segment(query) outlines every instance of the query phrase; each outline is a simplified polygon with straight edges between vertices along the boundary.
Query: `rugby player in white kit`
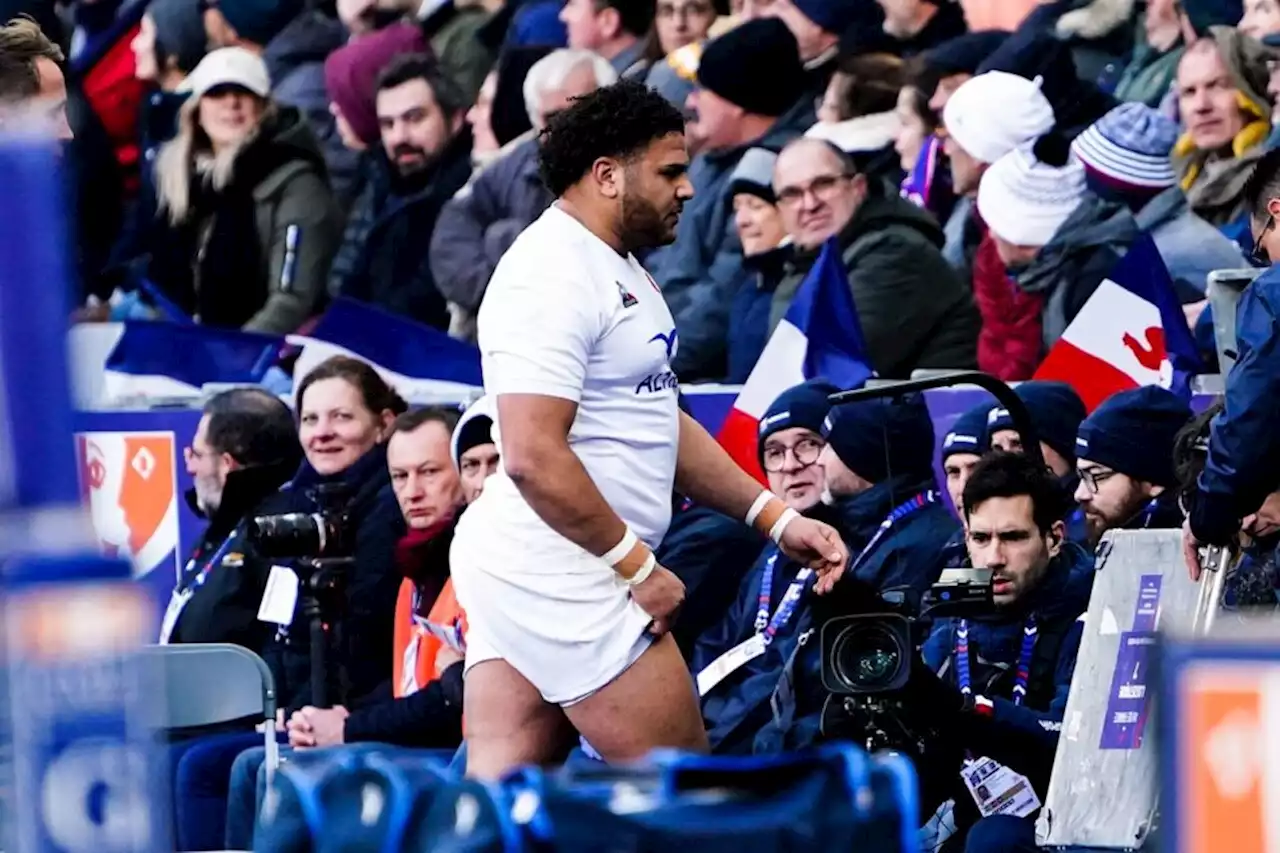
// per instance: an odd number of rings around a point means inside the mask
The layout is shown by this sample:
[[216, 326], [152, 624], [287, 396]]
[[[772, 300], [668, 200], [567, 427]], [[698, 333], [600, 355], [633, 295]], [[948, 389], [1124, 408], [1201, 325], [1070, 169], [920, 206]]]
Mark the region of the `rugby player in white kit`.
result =
[[635, 760], [657, 746], [706, 751], [708, 747], [693, 680], [668, 630], [685, 595], [682, 582], [653, 558], [670, 520], [673, 488], [694, 500], [749, 522], [818, 572], [816, 592], [827, 592], [843, 572], [849, 552], [833, 528], [795, 513], [736, 465], [705, 429], [678, 409], [678, 381], [670, 366], [679, 338], [660, 290], [632, 253], [672, 242], [682, 205], [693, 196], [681, 114], [661, 96], [638, 83], [621, 82], [578, 99], [548, 123], [539, 152], [542, 177], [558, 200], [513, 243], [492, 275], [477, 321], [486, 393], [496, 396], [500, 468], [459, 522], [451, 552], [452, 578], [467, 619], [465, 718], [469, 775], [492, 779], [521, 764], [548, 762], [562, 755], [576, 729], [607, 761]]

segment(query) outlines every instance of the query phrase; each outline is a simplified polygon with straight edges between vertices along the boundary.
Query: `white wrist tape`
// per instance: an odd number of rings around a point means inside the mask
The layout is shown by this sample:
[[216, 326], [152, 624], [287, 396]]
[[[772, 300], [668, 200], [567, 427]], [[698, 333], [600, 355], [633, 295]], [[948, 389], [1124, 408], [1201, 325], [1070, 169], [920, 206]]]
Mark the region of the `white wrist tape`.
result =
[[635, 533], [628, 527], [620, 542], [602, 556], [602, 559], [612, 567], [616, 567], [617, 564], [629, 554], [639, 541]]
[[639, 570], [629, 578], [623, 579], [628, 586], [636, 586], [645, 581], [652, 574], [655, 569], [657, 564], [655, 555], [650, 551]]
[[747, 526], [754, 526], [756, 520], [772, 499], [776, 497], [769, 489], [762, 490], [749, 509], [744, 519]]
[[787, 525], [794, 519], [799, 517], [799, 513], [792, 508], [788, 507], [775, 523], [769, 532], [769, 536], [775, 543], [779, 543]]

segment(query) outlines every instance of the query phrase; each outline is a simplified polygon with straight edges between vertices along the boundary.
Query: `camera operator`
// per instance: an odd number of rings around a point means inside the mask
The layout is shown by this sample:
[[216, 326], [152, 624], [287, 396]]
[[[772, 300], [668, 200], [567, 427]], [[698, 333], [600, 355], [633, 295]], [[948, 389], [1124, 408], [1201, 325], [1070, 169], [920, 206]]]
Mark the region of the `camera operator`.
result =
[[[328, 672], [330, 696], [341, 697], [344, 691], [349, 704], [356, 705], [370, 698], [376, 687], [388, 682], [392, 671], [386, 650], [391, 647], [395, 607], [401, 578], [394, 565], [396, 545], [406, 529], [388, 476], [385, 439], [396, 416], [408, 406], [369, 364], [354, 358], [336, 356], [317, 365], [297, 386], [296, 397], [299, 437], [306, 458], [298, 473], [270, 505], [268, 514], [319, 513], [331, 508], [321, 505], [319, 487], [338, 487], [346, 493], [344, 510], [353, 566], [342, 590], [341, 613], [336, 614], [338, 643], [332, 650]], [[302, 615], [304, 596], [299, 592], [292, 622], [280, 626], [266, 656], [274, 675], [281, 708], [291, 711], [311, 704], [310, 643], [306, 617]], [[299, 561], [293, 561], [304, 583], [307, 571]]]
[[256, 618], [270, 566], [253, 552], [245, 538], [245, 520], [260, 513], [260, 507], [295, 473], [302, 456], [288, 406], [268, 392], [255, 388], [239, 388], [215, 394], [205, 405], [192, 442], [184, 451], [185, 464], [194, 484], [185, 497], [194, 512], [209, 522], [182, 572], [165, 613], [159, 639], [161, 643], [235, 643], [261, 654], [270, 636], [269, 628]]
[[1181, 528], [1183, 517], [1178, 503], [1173, 455], [1175, 437], [1191, 417], [1190, 407], [1175, 394], [1157, 386], [1146, 386], [1113, 394], [1081, 423], [1077, 440], [1077, 469], [1080, 481], [1074, 494], [1085, 514], [1089, 545], [1095, 549], [1104, 532], [1114, 528], [1142, 529]]
[[[1033, 428], [1038, 438], [1045, 462], [1057, 479], [1064, 493], [1064, 523], [1068, 541], [1087, 544], [1088, 534], [1084, 514], [1072, 498], [1078, 485], [1075, 444], [1079, 426], [1086, 416], [1086, 408], [1077, 393], [1065, 382], [1034, 380], [1020, 383], [1014, 390], [1025, 406]], [[1007, 409], [996, 405], [989, 414], [988, 431], [992, 449], [1015, 453], [1023, 452], [1022, 440]]]
[[[947, 491], [956, 514], [963, 521], [963, 508], [962, 493], [970, 475], [989, 447], [987, 424], [989, 414], [995, 406], [994, 402], [985, 402], [966, 411], [958, 417], [944, 438], [941, 451], [941, 460]], [[962, 525], [945, 544], [943, 554], [943, 567], [953, 567], [964, 565], [967, 559], [967, 552], [964, 529]]]
[[[929, 673], [917, 668], [906, 691], [915, 713], [935, 719], [952, 745], [966, 750], [978, 763], [967, 765], [962, 776], [952, 777], [958, 832], [946, 849], [959, 849], [964, 828], [972, 824], [964, 850], [986, 853], [1009, 850], [1035, 850], [1033, 814], [1040, 805], [1023, 791], [1014, 795], [1015, 813], [975, 818], [975, 795], [988, 807], [1026, 778], [1041, 799], [1045, 794], [1081, 635], [1079, 617], [1087, 607], [1090, 586], [1078, 582], [1093, 559], [1082, 547], [1065, 541], [1060, 489], [1050, 473], [1019, 455], [999, 453], [984, 459], [973, 471], [963, 495], [972, 565], [991, 569], [994, 613], [986, 618], [941, 618], [935, 623], [921, 652]], [[974, 782], [973, 773], [992, 769], [986, 758], [1008, 769]], [[954, 772], [958, 767], [921, 767], [921, 775]]]
[[1204, 544], [1222, 546], [1234, 542], [1243, 518], [1258, 511], [1266, 497], [1280, 485], [1280, 444], [1274, 432], [1280, 420], [1280, 339], [1276, 333], [1280, 309], [1280, 272], [1274, 265], [1280, 257], [1280, 149], [1270, 151], [1259, 160], [1243, 191], [1249, 211], [1254, 263], [1271, 267], [1248, 286], [1238, 304], [1236, 321], [1237, 359], [1226, 379], [1224, 411], [1213, 422], [1206, 463], [1188, 503], [1188, 518], [1183, 528], [1183, 555], [1193, 579], [1198, 579], [1201, 571], [1199, 547]]

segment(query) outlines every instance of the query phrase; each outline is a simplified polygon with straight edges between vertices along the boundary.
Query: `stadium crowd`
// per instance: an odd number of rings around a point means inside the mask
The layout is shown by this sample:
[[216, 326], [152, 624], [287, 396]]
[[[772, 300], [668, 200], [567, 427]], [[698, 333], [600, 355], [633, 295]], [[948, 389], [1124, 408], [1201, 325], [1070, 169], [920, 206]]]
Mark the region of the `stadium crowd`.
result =
[[[543, 128], [584, 96], [626, 80], [651, 87], [683, 114], [693, 196], [684, 203], [674, 241], [641, 257], [680, 331], [669, 368], [683, 381], [747, 381], [825, 247], [839, 253], [869, 368], [882, 378], [908, 378], [916, 369], [975, 368], [1017, 385], [1046, 464], [1031, 462], [1009, 412], [989, 400], [939, 436], [921, 397], [830, 405], [828, 377], [814, 377], [777, 395], [759, 421], [755, 462], [789, 510], [834, 526], [854, 556], [833, 596], [813, 597], [811, 573], [753, 527], [673, 492], [671, 523], [655, 556], [684, 583], [687, 597], [672, 631], [690, 668], [713, 753], [769, 753], [811, 746], [832, 732], [815, 631], [830, 615], [860, 606], [850, 589], [923, 594], [948, 566], [992, 568], [996, 614], [985, 620], [937, 619], [921, 649], [920, 704], [956, 718], [923, 800], [929, 809], [953, 802], [950, 851], [1034, 850], [1033, 812], [1000, 815], [960, 777], [964, 753], [1000, 761], [1045, 797], [1101, 536], [1114, 528], [1184, 528], [1188, 548], [1243, 538], [1247, 559], [1226, 590], [1231, 606], [1274, 607], [1280, 511], [1275, 444], [1277, 279], [1266, 273], [1245, 294], [1225, 405], [1194, 415], [1181, 388], [1144, 385], [1088, 406], [1071, 384], [1032, 377], [1128, 250], [1149, 239], [1206, 372], [1218, 359], [1205, 292], [1210, 271], [1268, 265], [1280, 248], [1280, 3], [1264, 0], [1055, 0], [1032, 5], [1012, 31], [971, 28], [961, 5], [948, 0], [343, 0], [333, 5], [289, 0], [5, 0], [0, 38], [0, 127], [36, 117], [64, 139], [75, 202], [78, 320], [188, 321], [280, 335], [305, 330], [335, 297], [355, 299], [470, 341], [498, 259], [551, 204]], [[340, 356], [295, 379], [294, 412], [266, 390], [235, 389], [209, 399], [185, 460], [207, 529], [182, 573], [163, 642], [238, 642], [270, 662], [282, 708], [277, 730], [291, 749], [460, 746], [466, 621], [448, 575], [453, 527], [500, 464], [492, 396], [459, 411], [410, 407], [368, 363]], [[354, 546], [326, 704], [314, 701], [307, 632], [258, 618], [272, 563], [246, 539], [251, 516], [320, 511], [318, 486], [341, 487]], [[263, 792], [261, 736], [237, 728], [176, 734], [171, 748], [180, 849], [249, 849]]]

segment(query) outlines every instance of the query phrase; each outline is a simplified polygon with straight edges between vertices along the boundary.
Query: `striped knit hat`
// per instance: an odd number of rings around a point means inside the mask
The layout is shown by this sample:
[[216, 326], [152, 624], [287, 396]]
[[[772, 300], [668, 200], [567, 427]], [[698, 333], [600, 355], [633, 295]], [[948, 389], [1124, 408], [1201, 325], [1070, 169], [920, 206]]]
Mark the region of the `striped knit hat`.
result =
[[1170, 156], [1178, 135], [1178, 126], [1158, 111], [1141, 103], [1131, 102], [1115, 107], [1081, 133], [1072, 143], [1071, 150], [1085, 167], [1090, 181], [1117, 191], [1149, 194], [1176, 185], [1177, 179]]
[[1084, 169], [1073, 156], [1064, 167], [1055, 167], [1038, 161], [1029, 145], [1008, 153], [995, 162], [982, 176], [977, 201], [979, 212], [992, 233], [1006, 242], [1022, 247], [1041, 247], [1048, 245], [1054, 234], [1079, 204], [1086, 190]]

